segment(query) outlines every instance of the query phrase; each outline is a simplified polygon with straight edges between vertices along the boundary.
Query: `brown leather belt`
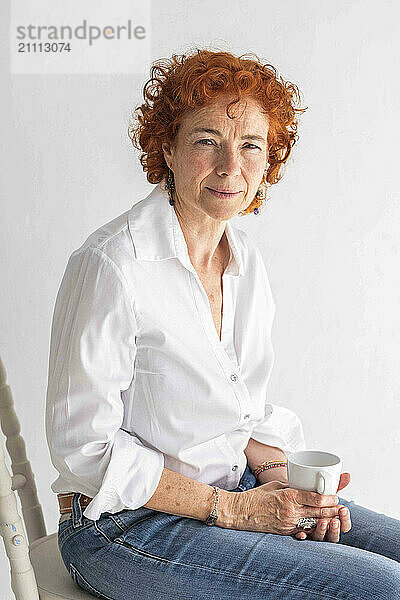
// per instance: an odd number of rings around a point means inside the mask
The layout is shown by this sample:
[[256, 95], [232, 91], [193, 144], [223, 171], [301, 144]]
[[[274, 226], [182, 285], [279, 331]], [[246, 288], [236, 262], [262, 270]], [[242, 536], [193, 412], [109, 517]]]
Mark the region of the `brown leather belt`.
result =
[[[68, 493], [59, 493], [57, 494], [60, 511], [61, 514], [63, 514], [72, 512], [72, 503], [74, 492]], [[81, 494], [79, 501], [79, 503], [83, 511], [86, 508], [92, 499], [92, 498], [85, 495]]]

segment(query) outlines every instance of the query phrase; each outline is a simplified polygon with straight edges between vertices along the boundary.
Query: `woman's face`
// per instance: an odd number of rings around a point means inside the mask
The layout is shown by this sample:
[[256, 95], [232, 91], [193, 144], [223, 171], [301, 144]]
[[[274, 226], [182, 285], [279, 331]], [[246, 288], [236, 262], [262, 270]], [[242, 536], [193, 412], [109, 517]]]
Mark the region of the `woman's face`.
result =
[[[175, 198], [179, 206], [183, 206], [194, 215], [199, 211], [217, 220], [228, 220], [247, 207], [252, 201], [261, 182], [268, 158], [267, 138], [268, 130], [268, 120], [256, 101], [249, 97], [230, 107], [230, 114], [236, 118], [230, 119], [226, 114], [226, 105], [234, 98], [226, 95], [202, 107], [189, 112], [184, 117], [173, 145], [163, 144], [162, 147], [167, 164], [174, 174], [175, 188]], [[234, 192], [233, 194], [217, 195], [211, 190]]]

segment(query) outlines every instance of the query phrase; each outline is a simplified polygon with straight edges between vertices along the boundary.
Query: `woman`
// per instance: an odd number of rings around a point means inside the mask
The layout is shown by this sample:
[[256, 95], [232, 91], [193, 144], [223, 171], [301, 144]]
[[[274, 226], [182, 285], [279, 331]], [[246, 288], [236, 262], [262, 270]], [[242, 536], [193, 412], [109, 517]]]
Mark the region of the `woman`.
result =
[[[296, 138], [298, 87], [279, 78], [274, 68], [247, 57], [236, 57], [227, 52], [198, 51], [154, 64], [137, 120], [130, 131], [133, 144], [142, 150], [141, 161], [149, 182], [157, 184], [153, 191], [127, 211], [91, 234], [71, 255], [57, 296], [52, 327], [47, 398], [46, 428], [51, 457], [59, 475], [51, 489], [58, 493], [61, 515], [57, 537], [62, 558], [73, 580], [94, 596], [116, 600], [165, 598], [198, 600], [208, 598], [275, 599], [400, 598], [400, 522], [337, 497], [292, 489], [287, 484], [286, 453], [305, 448], [302, 425], [294, 412], [267, 402], [267, 386], [273, 363], [271, 331], [275, 307], [261, 253], [246, 234], [229, 223], [233, 216], [259, 212], [267, 185], [276, 184]], [[338, 491], [349, 483], [349, 474], [343, 473]], [[311, 519], [311, 529], [302, 527], [303, 519]]]

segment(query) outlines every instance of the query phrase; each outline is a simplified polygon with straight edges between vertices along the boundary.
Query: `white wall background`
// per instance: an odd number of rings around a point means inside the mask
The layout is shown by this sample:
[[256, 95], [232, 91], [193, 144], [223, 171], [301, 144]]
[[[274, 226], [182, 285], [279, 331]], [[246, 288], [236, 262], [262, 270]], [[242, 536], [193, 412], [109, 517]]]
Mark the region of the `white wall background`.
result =
[[[301, 119], [300, 136], [281, 182], [271, 190], [272, 199], [260, 215], [234, 219], [236, 225], [254, 235], [265, 258], [277, 307], [273, 336], [276, 360], [270, 387], [270, 400], [295, 410], [302, 419], [308, 447], [337, 452], [353, 479], [341, 496], [400, 519], [398, 470], [400, 437], [400, 376], [398, 354], [400, 339], [399, 223], [400, 217], [399, 155], [400, 111], [399, 4], [394, 0], [287, 0], [281, 3], [268, 0], [224, 1], [152, 0], [151, 60], [203, 46], [240, 53], [252, 51], [277, 67], [283, 77], [300, 85], [303, 106], [310, 107]], [[2, 187], [0, 320], [1, 356], [5, 364], [49, 532], [57, 529], [58, 505], [49, 485], [58, 475], [51, 465], [45, 440], [44, 415], [50, 325], [55, 298], [68, 256], [94, 229], [124, 211], [151, 190], [126, 133], [130, 111], [140, 102], [144, 77], [131, 75], [8, 75], [4, 64], [6, 81], [3, 112]], [[8, 561], [0, 550], [0, 600], [11, 600]], [[110, 2], [110, 16], [118, 6]]]

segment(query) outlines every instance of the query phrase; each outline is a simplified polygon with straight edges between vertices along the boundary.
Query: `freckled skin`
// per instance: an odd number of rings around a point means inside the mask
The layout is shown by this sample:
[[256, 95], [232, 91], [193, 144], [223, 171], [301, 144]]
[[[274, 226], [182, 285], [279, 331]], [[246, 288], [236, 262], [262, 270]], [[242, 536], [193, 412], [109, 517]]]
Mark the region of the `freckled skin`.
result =
[[[190, 222], [204, 224], [204, 231], [216, 229], [222, 221], [229, 220], [240, 211], [248, 207], [254, 198], [261, 181], [268, 158], [267, 140], [268, 128], [268, 119], [257, 102], [249, 97], [242, 99], [241, 103], [230, 107], [230, 114], [236, 117], [231, 120], [226, 114], [227, 103], [235, 97], [225, 95], [201, 107], [188, 112], [184, 117], [173, 145], [163, 144], [164, 157], [174, 176], [176, 191], [176, 204], [181, 207], [185, 214], [185, 221], [190, 227]], [[227, 189], [242, 192], [232, 197], [220, 199], [208, 192], [206, 186], [219, 190]], [[217, 135], [206, 132], [193, 133], [193, 130], [199, 127], [218, 130], [222, 135]], [[257, 134], [264, 139], [241, 139], [243, 135]]]

